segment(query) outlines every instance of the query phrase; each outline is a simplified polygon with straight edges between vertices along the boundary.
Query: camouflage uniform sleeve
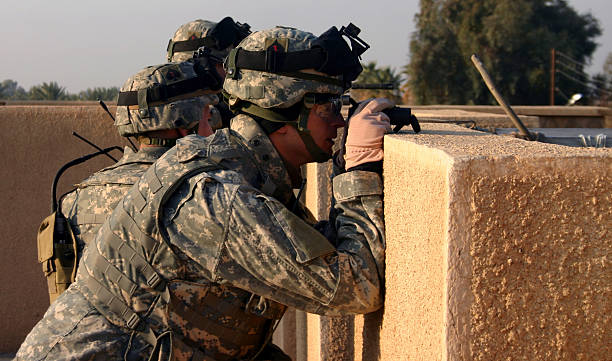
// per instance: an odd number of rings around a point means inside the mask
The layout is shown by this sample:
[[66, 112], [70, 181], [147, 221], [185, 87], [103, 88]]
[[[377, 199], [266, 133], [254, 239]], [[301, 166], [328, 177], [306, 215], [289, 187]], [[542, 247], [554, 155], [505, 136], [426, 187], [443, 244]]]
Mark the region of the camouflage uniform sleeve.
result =
[[74, 210], [76, 202], [77, 194], [78, 190], [73, 190], [61, 199], [60, 206], [59, 206], [63, 215], [67, 218], [69, 218], [74, 214]]
[[[79, 226], [76, 222], [77, 202], [79, 195], [79, 189], [75, 189], [62, 198], [60, 203], [59, 208], [64, 216], [68, 221], [71, 227], [72, 231], [79, 235], [80, 235], [80, 231]], [[79, 249], [80, 251], [84, 246], [83, 242], [80, 236], [76, 237]]]
[[333, 181], [337, 215], [335, 221], [338, 239], [336, 248], [321, 234], [296, 216], [276, 200], [250, 188], [239, 187], [232, 199], [226, 238], [221, 250], [219, 263], [215, 273], [218, 281], [227, 281], [239, 287], [284, 304], [313, 313], [325, 314], [366, 313], [376, 311], [382, 304], [382, 282], [384, 274], [384, 232], [382, 202], [382, 181], [376, 173], [360, 171], [355, 171], [336, 176]]

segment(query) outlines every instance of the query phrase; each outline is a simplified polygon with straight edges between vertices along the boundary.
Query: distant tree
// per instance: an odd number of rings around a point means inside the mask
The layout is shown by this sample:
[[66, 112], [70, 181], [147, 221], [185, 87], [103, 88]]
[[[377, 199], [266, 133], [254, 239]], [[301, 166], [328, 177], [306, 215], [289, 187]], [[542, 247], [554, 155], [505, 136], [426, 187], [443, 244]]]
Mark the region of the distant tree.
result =
[[40, 85], [36, 85], [29, 89], [29, 98], [32, 100], [63, 100], [67, 98], [67, 94], [64, 87], [61, 87], [56, 81], [52, 81], [48, 83], [44, 82]]
[[382, 67], [378, 67], [376, 62], [374, 61], [362, 65], [364, 70], [355, 81], [355, 83], [368, 84], [392, 84], [395, 89], [391, 90], [373, 89], [359, 89], [351, 90], [351, 96], [357, 100], [364, 100], [373, 97], [386, 97], [396, 102], [400, 102], [401, 98], [399, 90], [400, 84], [402, 81], [401, 75], [397, 74], [396, 71], [388, 66]]
[[24, 89], [15, 81], [10, 79], [6, 79], [0, 83], [0, 99], [17, 100], [22, 100], [27, 98], [27, 95]]
[[408, 82], [404, 82], [400, 87], [401, 101], [400, 103], [406, 105], [415, 104], [415, 98], [411, 88]]
[[93, 100], [116, 101], [118, 97], [119, 91], [119, 87], [99, 87], [89, 88], [76, 94], [67, 92], [65, 87], [60, 86], [56, 81], [46, 82], [33, 86], [26, 92], [15, 80], [7, 79], [0, 82], [0, 99], [15, 100]]
[[594, 104], [599, 105], [607, 106], [612, 98], [612, 53], [609, 53], [603, 66], [601, 73], [594, 75], [591, 81], [593, 85], [593, 89], [590, 96]]
[[590, 81], [593, 86], [588, 90], [590, 92], [583, 94], [587, 96], [590, 103], [596, 105], [604, 105], [607, 103], [609, 96], [610, 82], [604, 74], [600, 73], [595, 75], [594, 75]]
[[[425, 104], [437, 103], [448, 104], [494, 104], [494, 100], [470, 60], [471, 53], [477, 53], [491, 74], [500, 91], [513, 104], [547, 104], [549, 95], [550, 49], [554, 48], [566, 54], [580, 63], [588, 62], [597, 45], [594, 40], [601, 32], [598, 22], [591, 14], [580, 15], [563, 0], [420, 0], [420, 11], [416, 16], [417, 30], [413, 33], [410, 45], [411, 59], [405, 71], [416, 101]], [[584, 86], [560, 76], [557, 83], [567, 93], [584, 92]]]
[[612, 81], [612, 52], [610, 52], [607, 57], [605, 62], [603, 66], [603, 75], [607, 77], [609, 81]]
[[112, 87], [108, 88], [104, 87], [96, 87], [92, 88], [88, 88], [86, 91], [82, 91], [78, 94], [78, 98], [82, 100], [97, 100], [112, 101], [116, 101], [118, 97], [119, 91], [119, 87]]
[[411, 57], [410, 62], [404, 69], [414, 101], [421, 104], [465, 104], [468, 98], [466, 94], [470, 89], [465, 69], [466, 65], [459, 47], [453, 25], [447, 22], [445, 1], [437, 0], [420, 0], [420, 12], [415, 15], [416, 29], [410, 42], [410, 49]]

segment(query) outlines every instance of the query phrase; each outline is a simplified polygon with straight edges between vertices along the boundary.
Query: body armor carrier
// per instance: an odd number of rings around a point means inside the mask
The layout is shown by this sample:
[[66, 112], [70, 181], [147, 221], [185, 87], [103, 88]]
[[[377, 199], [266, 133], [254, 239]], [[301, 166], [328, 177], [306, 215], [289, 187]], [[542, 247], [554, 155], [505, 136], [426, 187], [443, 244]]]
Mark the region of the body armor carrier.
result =
[[79, 193], [72, 191], [61, 198], [60, 205], [55, 212], [44, 220], [39, 228], [37, 240], [39, 260], [43, 266], [43, 272], [47, 280], [51, 303], [74, 282], [78, 264], [85, 245], [92, 241], [100, 227], [108, 216], [132, 185], [136, 183], [148, 167], [156, 161], [168, 148], [152, 148], [134, 153], [126, 147], [123, 158], [118, 162], [95, 173], [78, 185]]
[[[188, 137], [177, 148], [187, 148], [186, 152], [170, 151], [150, 168], [117, 207], [96, 238], [95, 245], [88, 247], [84, 257], [85, 272], [80, 272], [78, 282], [85, 297], [111, 322], [127, 329], [153, 346], [153, 353], [157, 353], [161, 344], [170, 339], [174, 360], [234, 360], [254, 357], [270, 338], [274, 327], [285, 311], [285, 306], [231, 286], [201, 281], [203, 275], [188, 274], [179, 247], [170, 244], [162, 223], [162, 209], [165, 202], [190, 175], [224, 168], [225, 159], [236, 159], [244, 155], [243, 147], [235, 145], [239, 140], [225, 129], [208, 138]], [[186, 281], [196, 277], [200, 280], [196, 283]], [[219, 239], [212, 242], [223, 242]]]
[[[116, 163], [97, 172], [77, 185], [81, 192], [87, 192], [78, 196], [76, 200], [76, 212], [72, 212], [68, 209], [62, 207], [74, 233], [80, 253], [86, 244], [92, 241], [100, 227], [118, 203], [151, 165], [169, 149], [165, 147], [158, 147], [154, 148], [145, 148], [133, 153], [128, 147], [124, 151], [125, 156]], [[96, 207], [87, 207], [94, 201]]]

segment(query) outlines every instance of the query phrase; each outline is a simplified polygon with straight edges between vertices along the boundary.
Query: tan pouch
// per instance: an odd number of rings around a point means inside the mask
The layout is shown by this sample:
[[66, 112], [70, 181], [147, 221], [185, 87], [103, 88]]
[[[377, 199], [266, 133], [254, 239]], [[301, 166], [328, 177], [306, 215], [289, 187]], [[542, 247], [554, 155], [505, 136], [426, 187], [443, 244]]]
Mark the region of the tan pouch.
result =
[[[42, 269], [47, 281], [51, 303], [64, 291], [68, 288], [75, 278], [77, 262], [76, 263], [77, 253], [76, 241], [69, 224], [64, 218], [57, 220], [57, 214], [53, 213], [42, 221], [37, 234], [38, 260], [42, 265]], [[56, 240], [56, 234], [55, 229], [57, 221], [64, 222], [64, 227], [66, 232], [64, 241]]]
[[53, 240], [55, 221], [55, 217], [56, 213], [53, 213], [42, 221], [37, 233], [38, 261], [41, 263], [47, 261], [53, 257]]

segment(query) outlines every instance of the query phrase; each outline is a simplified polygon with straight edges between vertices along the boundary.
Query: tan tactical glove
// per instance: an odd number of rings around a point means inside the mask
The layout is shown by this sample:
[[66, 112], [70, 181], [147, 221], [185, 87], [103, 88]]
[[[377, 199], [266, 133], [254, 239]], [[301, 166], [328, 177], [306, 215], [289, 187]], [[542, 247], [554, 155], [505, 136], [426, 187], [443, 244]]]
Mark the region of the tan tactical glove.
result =
[[345, 169], [349, 169], [358, 165], [366, 163], [379, 161], [383, 159], [383, 137], [385, 133], [391, 132], [390, 119], [382, 110], [395, 106], [391, 101], [385, 98], [376, 98], [369, 101], [362, 102], [356, 110], [353, 116], [349, 119], [344, 158], [345, 160]]

